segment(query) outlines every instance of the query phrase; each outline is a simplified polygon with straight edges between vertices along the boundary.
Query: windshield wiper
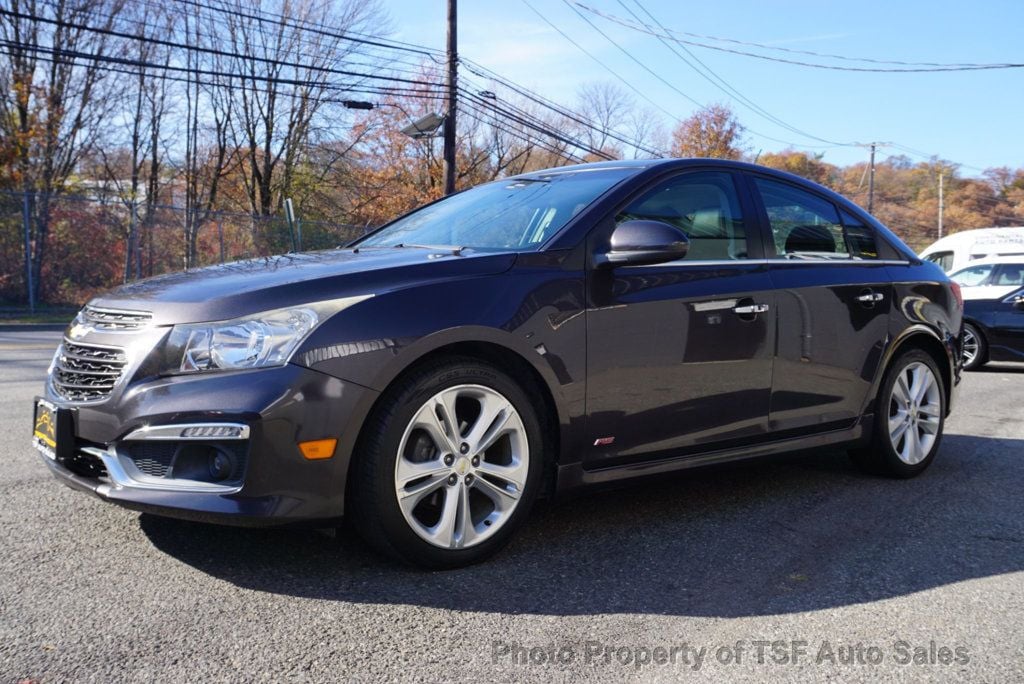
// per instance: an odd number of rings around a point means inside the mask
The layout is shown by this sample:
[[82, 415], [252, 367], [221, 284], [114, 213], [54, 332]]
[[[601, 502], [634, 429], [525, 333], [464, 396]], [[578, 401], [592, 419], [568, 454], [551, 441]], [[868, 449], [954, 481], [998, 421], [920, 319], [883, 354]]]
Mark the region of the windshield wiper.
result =
[[464, 250], [471, 249], [471, 248], [465, 246], [443, 245], [430, 245], [407, 243], [399, 243], [394, 246], [394, 248], [414, 248], [447, 251], [451, 252], [455, 256], [461, 256]]

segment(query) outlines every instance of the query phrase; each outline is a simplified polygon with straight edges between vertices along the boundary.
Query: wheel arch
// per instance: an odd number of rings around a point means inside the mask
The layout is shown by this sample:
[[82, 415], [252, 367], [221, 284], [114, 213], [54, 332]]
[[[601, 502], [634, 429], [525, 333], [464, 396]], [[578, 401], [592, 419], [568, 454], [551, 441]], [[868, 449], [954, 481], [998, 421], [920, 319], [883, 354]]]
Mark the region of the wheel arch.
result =
[[942, 374], [943, 385], [946, 403], [946, 410], [947, 416], [951, 409], [953, 387], [955, 376], [956, 361], [952, 354], [948, 345], [942, 341], [936, 332], [924, 326], [912, 326], [892, 342], [873, 389], [872, 397], [877, 397], [878, 391], [882, 381], [892, 364], [901, 354], [910, 349], [920, 349], [932, 357]]
[[[422, 345], [416, 354], [411, 348], [403, 355], [401, 367], [393, 367], [380, 380], [380, 385], [384, 388], [367, 411], [366, 417], [372, 416], [387, 394], [387, 390], [421, 367], [444, 358], [471, 358], [495, 366], [520, 383], [528, 396], [540, 398], [541, 409], [538, 414], [545, 441], [543, 453], [545, 472], [540, 495], [553, 494], [557, 468], [569, 421], [563, 405], [552, 390], [550, 378], [546, 377], [542, 368], [528, 360], [518, 351], [493, 340], [473, 339], [456, 339], [437, 344]], [[347, 466], [349, 472], [345, 481], [351, 481], [351, 471], [358, 454], [358, 447], [369, 420], [363, 419], [355, 444], [355, 448]]]

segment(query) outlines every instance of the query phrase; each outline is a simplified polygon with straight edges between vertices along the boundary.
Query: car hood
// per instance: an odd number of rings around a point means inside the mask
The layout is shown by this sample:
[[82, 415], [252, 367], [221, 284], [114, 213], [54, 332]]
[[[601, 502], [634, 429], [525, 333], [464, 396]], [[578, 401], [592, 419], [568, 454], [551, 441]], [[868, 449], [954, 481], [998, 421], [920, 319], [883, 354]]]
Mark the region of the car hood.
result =
[[404, 247], [398, 248], [349, 249], [287, 254], [241, 261], [158, 276], [124, 285], [93, 299], [89, 304], [96, 307], [150, 312], [156, 325], [229, 319], [271, 309], [351, 296], [371, 294], [375, 295], [429, 281], [480, 276], [503, 272], [513, 266], [516, 253], [482, 253], [466, 251], [459, 255], [448, 249]]

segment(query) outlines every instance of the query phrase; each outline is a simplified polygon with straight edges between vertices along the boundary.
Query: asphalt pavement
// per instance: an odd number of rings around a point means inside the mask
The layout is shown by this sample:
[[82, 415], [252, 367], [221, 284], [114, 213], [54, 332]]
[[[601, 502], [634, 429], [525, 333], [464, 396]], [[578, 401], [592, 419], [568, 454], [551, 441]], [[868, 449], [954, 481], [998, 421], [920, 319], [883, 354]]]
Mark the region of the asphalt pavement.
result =
[[867, 680], [1024, 682], [1024, 365], [1002, 365], [966, 375], [937, 460], [923, 476], [906, 482], [860, 475], [842, 452], [824, 451], [695, 472], [622, 490], [549, 503], [539, 508], [511, 546], [489, 563], [453, 572], [426, 573], [401, 567], [375, 556], [350, 532], [252, 530], [187, 523], [123, 510], [57, 484], [29, 444], [31, 399], [40, 389], [59, 332], [0, 332], [0, 617], [0, 681], [475, 681], [570, 681], [584, 676], [598, 681], [863, 681]]

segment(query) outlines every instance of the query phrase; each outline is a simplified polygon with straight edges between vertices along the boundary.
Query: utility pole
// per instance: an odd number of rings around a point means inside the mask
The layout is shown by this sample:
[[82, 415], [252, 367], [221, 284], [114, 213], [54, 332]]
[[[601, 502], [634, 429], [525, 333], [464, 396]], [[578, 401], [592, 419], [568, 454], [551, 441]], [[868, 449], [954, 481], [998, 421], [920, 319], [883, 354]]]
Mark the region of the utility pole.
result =
[[870, 143], [870, 162], [869, 179], [868, 202], [868, 213], [873, 214], [874, 183], [875, 179], [875, 161], [876, 143]]
[[943, 238], [944, 202], [944, 174], [940, 173], [938, 180], [938, 214], [937, 237], [939, 239]]
[[457, 0], [447, 0], [447, 100], [446, 104], [447, 110], [443, 124], [443, 155], [445, 176], [444, 183], [444, 190], [446, 196], [455, 192], [456, 170], [456, 120], [457, 98]]

